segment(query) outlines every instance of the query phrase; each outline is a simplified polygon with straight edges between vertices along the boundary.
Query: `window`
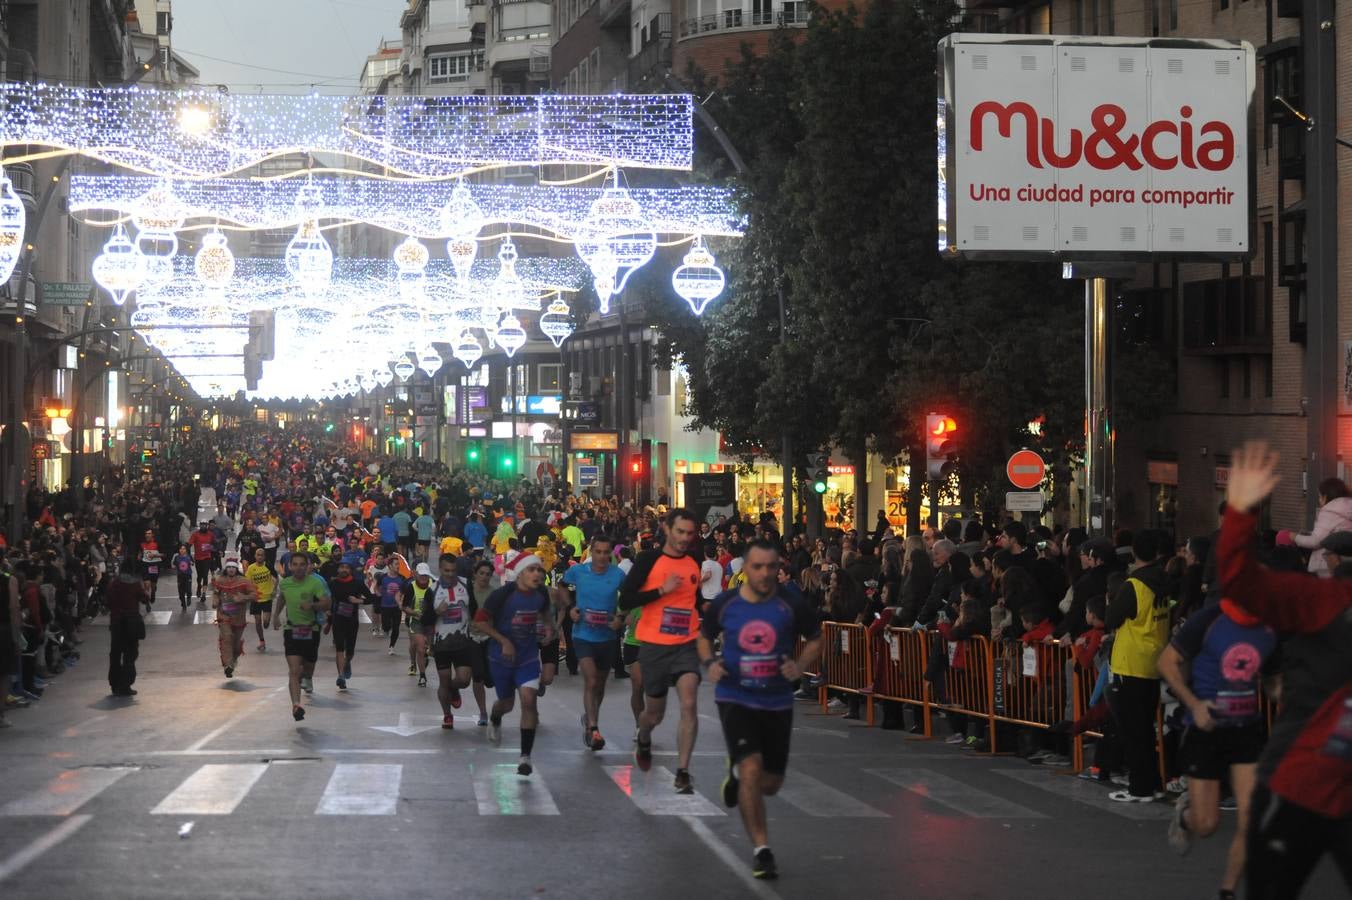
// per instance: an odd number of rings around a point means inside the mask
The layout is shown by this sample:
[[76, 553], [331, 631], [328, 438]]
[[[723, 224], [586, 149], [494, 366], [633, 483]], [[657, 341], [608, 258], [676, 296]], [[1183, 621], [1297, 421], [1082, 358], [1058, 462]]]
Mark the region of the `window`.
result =
[[562, 366], [558, 364], [539, 364], [537, 368], [537, 377], [538, 381], [537, 390], [539, 394], [556, 394], [561, 392], [561, 378]]
[[427, 67], [429, 83], [443, 83], [465, 81], [476, 67], [471, 53], [454, 55], [433, 56], [428, 59]]
[[1167, 0], [1169, 13], [1168, 18], [1168, 26], [1170, 31], [1176, 31], [1179, 26], [1179, 0]]
[[1239, 276], [1189, 282], [1183, 285], [1184, 323], [1184, 350], [1270, 352], [1270, 300], [1264, 287], [1263, 276]]
[[170, 12], [166, 11], [161, 11], [156, 13], [156, 35], [169, 35], [172, 27], [172, 20]]

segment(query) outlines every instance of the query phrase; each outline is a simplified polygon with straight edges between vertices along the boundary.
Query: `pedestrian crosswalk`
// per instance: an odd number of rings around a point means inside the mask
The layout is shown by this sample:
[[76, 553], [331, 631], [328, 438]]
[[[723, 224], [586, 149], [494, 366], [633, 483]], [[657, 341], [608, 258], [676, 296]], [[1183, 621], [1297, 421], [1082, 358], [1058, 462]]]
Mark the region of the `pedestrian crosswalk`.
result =
[[[146, 626], [216, 625], [216, 611], [210, 608], [190, 606], [187, 610], [152, 610], [143, 616]], [[359, 620], [362, 625], [371, 626], [374, 622], [366, 609], [359, 609]], [[93, 620], [94, 625], [107, 625], [110, 621], [106, 615]], [[252, 616], [247, 616], [247, 623], [251, 628], [253, 620]]]
[[[109, 807], [124, 813], [128, 796], [143, 800], [150, 815], [225, 816], [235, 813], [253, 794], [285, 795], [316, 815], [395, 816], [404, 801], [421, 800], [472, 801], [480, 816], [553, 816], [616, 811], [604, 805], [627, 801], [640, 813], [648, 816], [721, 817], [729, 814], [719, 799], [719, 784], [703, 778], [694, 794], [675, 794], [672, 771], [660, 765], [645, 773], [630, 765], [609, 765], [579, 773], [576, 768], [552, 770], [547, 757], [536, 761], [532, 776], [518, 776], [515, 763], [498, 763], [492, 753], [459, 760], [438, 769], [439, 787], [429, 788], [425, 774], [413, 776], [400, 763], [317, 763], [329, 768], [321, 779], [314, 765], [297, 765], [295, 760], [203, 764], [186, 773], [173, 773], [174, 785], [152, 766], [89, 767], [66, 770], [36, 789], [0, 804], [0, 818], [58, 816], [99, 812], [99, 797], [110, 791], [118, 793]], [[1031, 820], [1067, 814], [1088, 804], [1115, 812], [1105, 793], [1071, 778], [1023, 770], [999, 769], [1005, 783], [1036, 789], [1035, 797], [1057, 806], [1055, 813], [1035, 809], [1017, 788], [1021, 803], [982, 787], [923, 768], [884, 768], [832, 774], [862, 797], [802, 771], [790, 771], [780, 795], [769, 799], [770, 816], [852, 819], [906, 816], [922, 802], [930, 815], [976, 820]], [[1159, 819], [1169, 815], [1165, 804], [1133, 807], [1130, 818]], [[550, 786], [557, 778], [568, 786], [560, 799]]]

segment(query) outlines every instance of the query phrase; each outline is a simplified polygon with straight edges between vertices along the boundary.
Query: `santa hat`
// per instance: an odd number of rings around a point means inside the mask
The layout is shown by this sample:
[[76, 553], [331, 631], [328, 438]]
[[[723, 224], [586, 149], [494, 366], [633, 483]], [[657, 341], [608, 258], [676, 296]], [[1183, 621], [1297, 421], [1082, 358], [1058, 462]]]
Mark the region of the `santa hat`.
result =
[[523, 553], [506, 564], [502, 578], [504, 582], [515, 582], [519, 574], [532, 565], [543, 567], [543, 563], [540, 557], [534, 554]]

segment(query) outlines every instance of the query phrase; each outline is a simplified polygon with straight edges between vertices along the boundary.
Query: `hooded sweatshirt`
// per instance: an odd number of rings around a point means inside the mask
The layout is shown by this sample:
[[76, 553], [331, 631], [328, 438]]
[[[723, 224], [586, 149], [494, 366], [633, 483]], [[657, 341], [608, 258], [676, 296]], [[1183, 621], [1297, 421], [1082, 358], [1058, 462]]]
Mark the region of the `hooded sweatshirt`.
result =
[[1296, 545], [1304, 549], [1317, 551], [1311, 554], [1308, 566], [1308, 571], [1321, 577], [1329, 577], [1329, 573], [1323, 552], [1317, 552], [1323, 540], [1331, 534], [1342, 531], [1352, 531], [1352, 497], [1340, 497], [1332, 500], [1319, 509], [1316, 515], [1313, 529], [1310, 533], [1292, 535]]

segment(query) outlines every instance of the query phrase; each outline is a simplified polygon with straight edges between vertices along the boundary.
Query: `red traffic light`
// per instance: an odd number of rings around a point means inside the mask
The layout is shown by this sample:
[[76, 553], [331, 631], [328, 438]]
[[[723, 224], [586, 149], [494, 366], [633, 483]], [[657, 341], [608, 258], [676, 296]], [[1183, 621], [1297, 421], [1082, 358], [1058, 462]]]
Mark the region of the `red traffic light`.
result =
[[930, 432], [933, 436], [940, 437], [945, 436], [957, 430], [957, 424], [953, 418], [942, 415], [932, 415], [928, 416]]
[[641, 455], [636, 454], [631, 457], [630, 469], [632, 474], [639, 475], [643, 473], [643, 459]]

